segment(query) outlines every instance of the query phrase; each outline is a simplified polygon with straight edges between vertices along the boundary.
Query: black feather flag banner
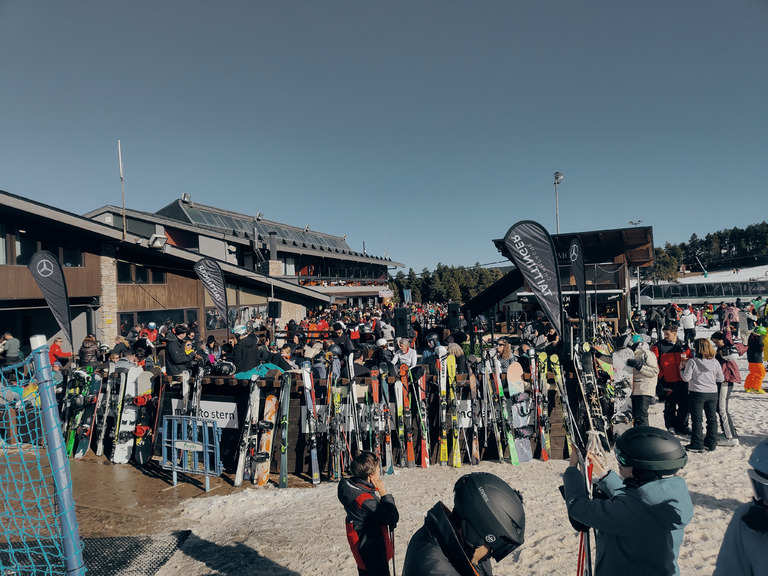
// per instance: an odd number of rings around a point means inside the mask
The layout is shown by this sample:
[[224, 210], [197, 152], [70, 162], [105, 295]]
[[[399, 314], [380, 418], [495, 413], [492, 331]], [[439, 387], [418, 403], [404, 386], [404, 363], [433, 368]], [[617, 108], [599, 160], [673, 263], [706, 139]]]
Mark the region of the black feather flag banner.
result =
[[551, 236], [541, 225], [534, 221], [524, 220], [515, 224], [509, 229], [504, 238], [505, 245], [513, 261], [520, 271], [536, 297], [545, 314], [558, 334], [562, 336], [562, 296], [559, 271], [556, 251]]
[[49, 251], [39, 251], [31, 257], [28, 267], [56, 320], [72, 348], [73, 345], [71, 319], [67, 288], [62, 268], [57, 257]]
[[579, 297], [579, 315], [582, 320], [586, 322], [587, 316], [587, 309], [586, 280], [583, 249], [580, 239], [576, 237], [571, 242], [568, 253], [572, 272], [574, 276]]
[[226, 289], [222, 271], [218, 263], [214, 260], [210, 258], [201, 258], [193, 267], [195, 271], [218, 310], [219, 314], [227, 324], [227, 329], [229, 329], [228, 309]]

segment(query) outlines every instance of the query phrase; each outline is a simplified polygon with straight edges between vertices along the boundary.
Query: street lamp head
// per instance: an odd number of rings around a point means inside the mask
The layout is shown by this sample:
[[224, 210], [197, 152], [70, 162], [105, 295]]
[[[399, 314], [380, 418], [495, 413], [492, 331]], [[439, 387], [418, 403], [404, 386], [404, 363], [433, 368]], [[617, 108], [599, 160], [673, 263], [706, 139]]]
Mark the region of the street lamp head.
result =
[[555, 172], [554, 174], [555, 184], [559, 184], [563, 179], [564, 178], [562, 173], [560, 172]]

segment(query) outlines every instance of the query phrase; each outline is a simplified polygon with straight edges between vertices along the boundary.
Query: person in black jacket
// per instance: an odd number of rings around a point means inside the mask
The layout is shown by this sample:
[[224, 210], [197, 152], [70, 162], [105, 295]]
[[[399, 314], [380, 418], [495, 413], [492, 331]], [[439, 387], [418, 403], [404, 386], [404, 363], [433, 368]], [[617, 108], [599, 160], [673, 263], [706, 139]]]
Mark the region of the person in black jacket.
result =
[[166, 374], [169, 376], [178, 376], [185, 370], [190, 358], [186, 353], [184, 343], [187, 332], [187, 328], [185, 324], [178, 324], [168, 336], [165, 354], [165, 360]]
[[462, 476], [454, 485], [454, 507], [452, 511], [439, 501], [427, 514], [424, 525], [410, 539], [401, 576], [492, 576], [491, 558], [499, 562], [524, 543], [525, 515], [521, 495], [501, 479], [493, 474], [479, 472]]
[[399, 519], [399, 515], [393, 496], [388, 494], [380, 474], [380, 461], [376, 455], [368, 451], [363, 451], [355, 457], [351, 465], [352, 477], [342, 479], [338, 488], [338, 497], [346, 512], [346, 533], [360, 576], [390, 576], [388, 563], [394, 555], [393, 539], [393, 531]]
[[249, 333], [245, 326], [235, 326], [234, 332], [239, 341], [234, 345], [233, 358], [238, 372], [247, 372], [255, 368], [260, 364], [259, 359], [258, 341], [252, 333]]

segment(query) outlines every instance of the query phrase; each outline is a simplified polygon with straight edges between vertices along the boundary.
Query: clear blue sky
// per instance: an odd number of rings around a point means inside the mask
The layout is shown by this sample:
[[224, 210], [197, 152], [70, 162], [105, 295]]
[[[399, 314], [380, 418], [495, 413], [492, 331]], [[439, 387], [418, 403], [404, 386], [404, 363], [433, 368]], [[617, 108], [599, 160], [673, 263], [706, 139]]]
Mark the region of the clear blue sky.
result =
[[621, 227], [636, 219], [654, 227], [656, 245], [763, 220], [768, 193], [768, 4], [765, 0], [615, 1], [267, 1], [0, 1], [0, 189], [80, 213], [121, 201], [116, 139], [122, 139], [127, 207], [153, 212], [188, 191], [195, 201], [348, 237], [351, 248], [389, 257], [417, 270], [438, 264], [470, 265], [501, 260], [492, 243], [519, 219], [534, 219], [555, 233], [553, 172], [566, 176], [560, 187], [561, 232]]

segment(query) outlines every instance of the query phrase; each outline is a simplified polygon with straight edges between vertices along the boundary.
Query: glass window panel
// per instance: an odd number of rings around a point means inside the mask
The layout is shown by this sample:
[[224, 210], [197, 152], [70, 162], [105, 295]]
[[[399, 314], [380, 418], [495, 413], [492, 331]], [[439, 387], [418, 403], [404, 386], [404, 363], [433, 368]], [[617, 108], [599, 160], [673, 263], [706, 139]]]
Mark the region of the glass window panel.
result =
[[127, 262], [119, 261], [117, 263], [117, 275], [118, 283], [125, 284], [129, 284], [132, 282], [131, 269], [131, 264]]
[[135, 283], [140, 284], [149, 284], [149, 273], [148, 269], [142, 266], [136, 265], [135, 268]]
[[151, 284], [166, 284], [166, 273], [163, 271], [151, 269], [153, 270], [150, 270], [151, 274]]
[[0, 265], [7, 265], [7, 252], [6, 233], [6, 229], [4, 225], [0, 223]]
[[17, 230], [16, 233], [16, 265], [27, 265], [32, 257], [37, 251], [37, 240], [25, 231]]
[[80, 248], [71, 244], [65, 244], [62, 248], [62, 266], [67, 267], [82, 267], [82, 253]]

